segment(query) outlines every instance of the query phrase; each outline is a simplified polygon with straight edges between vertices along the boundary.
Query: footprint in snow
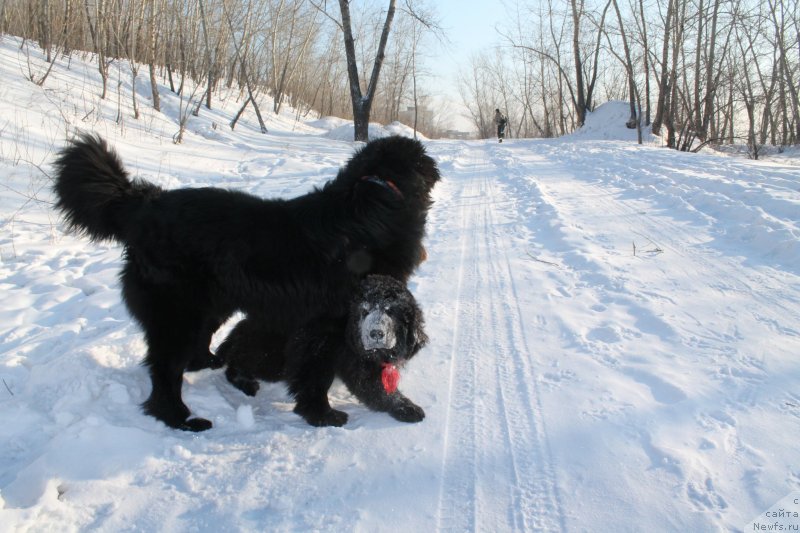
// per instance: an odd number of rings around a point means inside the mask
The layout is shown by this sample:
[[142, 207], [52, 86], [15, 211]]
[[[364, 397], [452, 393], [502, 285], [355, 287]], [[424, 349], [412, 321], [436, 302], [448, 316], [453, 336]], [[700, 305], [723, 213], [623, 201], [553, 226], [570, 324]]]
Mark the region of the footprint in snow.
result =
[[674, 404], [687, 399], [686, 393], [678, 387], [666, 381], [659, 377], [642, 370], [629, 367], [622, 369], [624, 373], [632, 378], [636, 381], [648, 387], [654, 399], [658, 402], [664, 404]]

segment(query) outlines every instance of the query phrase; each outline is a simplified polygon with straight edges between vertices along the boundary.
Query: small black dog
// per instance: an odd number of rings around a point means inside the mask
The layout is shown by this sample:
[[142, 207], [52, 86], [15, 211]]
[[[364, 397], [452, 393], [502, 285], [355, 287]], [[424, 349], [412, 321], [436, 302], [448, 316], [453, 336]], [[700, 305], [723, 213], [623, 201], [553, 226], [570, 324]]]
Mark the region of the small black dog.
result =
[[[352, 301], [346, 322], [325, 320], [303, 326], [291, 335], [285, 347], [276, 342], [270, 351], [255, 356], [252, 350], [233, 349], [229, 354], [219, 354], [229, 362], [226, 374], [229, 381], [247, 395], [254, 396], [260, 387], [257, 379], [273, 382], [286, 381], [290, 392], [299, 402], [294, 410], [314, 426], [342, 426], [347, 420], [347, 414], [331, 408], [326, 396], [335, 376], [339, 377], [351, 392], [365, 405], [375, 411], [387, 412], [397, 420], [405, 422], [418, 422], [424, 418], [424, 411], [396, 389], [397, 371], [427, 343], [422, 312], [413, 296], [401, 282], [388, 276], [371, 275], [361, 282], [360, 292]], [[311, 391], [315, 397], [305, 398]]]
[[[363, 277], [375, 271], [405, 280], [422, 259], [426, 215], [432, 203], [429, 193], [440, 177], [435, 161], [427, 155], [422, 144], [409, 138], [391, 137], [372, 141], [356, 152], [333, 180], [305, 195], [288, 200], [259, 198], [238, 192], [214, 188], [165, 190], [141, 180], [130, 180], [118, 156], [98, 137], [83, 134], [65, 148], [55, 162], [57, 207], [64, 215], [68, 226], [97, 240], [110, 239], [124, 244], [124, 265], [121, 275], [123, 297], [129, 311], [144, 329], [148, 350], [145, 361], [152, 380], [152, 392], [143, 405], [146, 412], [174, 428], [200, 432], [211, 427], [211, 421], [192, 417], [181, 396], [183, 372], [224, 364], [209, 352], [210, 337], [233, 312], [243, 310], [264, 337], [279, 339], [284, 346], [292, 332], [343, 319]], [[325, 390], [319, 392], [314, 358], [302, 358], [296, 362], [308, 366], [294, 370], [294, 376], [309, 376], [307, 390], [297, 381], [298, 411], [314, 412]]]

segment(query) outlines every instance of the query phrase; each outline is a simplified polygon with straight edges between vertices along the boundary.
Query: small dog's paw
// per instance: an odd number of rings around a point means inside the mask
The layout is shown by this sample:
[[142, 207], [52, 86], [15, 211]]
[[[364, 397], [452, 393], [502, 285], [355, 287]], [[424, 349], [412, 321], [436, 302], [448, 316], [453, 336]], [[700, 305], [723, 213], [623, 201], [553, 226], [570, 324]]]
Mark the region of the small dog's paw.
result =
[[329, 426], [341, 427], [347, 423], [348, 419], [348, 414], [342, 411], [332, 409], [324, 416], [324, 425]]
[[249, 379], [247, 380], [243, 379], [238, 382], [234, 385], [238, 388], [245, 394], [249, 396], [254, 397], [260, 389], [260, 383], [256, 380]]
[[303, 417], [310, 425], [318, 427], [325, 427], [329, 426], [340, 427], [344, 425], [348, 420], [348, 416], [345, 412], [333, 409], [327, 411], [322, 413], [304, 413], [295, 411]]
[[206, 352], [206, 353], [191, 360], [187, 366], [186, 371], [199, 371], [207, 368], [216, 369], [220, 368], [225, 365], [222, 358], [215, 355], [210, 352]]
[[247, 375], [232, 367], [228, 367], [226, 371], [226, 377], [231, 384], [248, 396], [255, 396], [260, 389], [260, 385], [258, 381]]
[[206, 419], [197, 417], [188, 419], [181, 424], [178, 428], [179, 429], [187, 431], [198, 432], [204, 431], [209, 429], [213, 426], [212, 422]]
[[211, 354], [209, 358], [208, 363], [208, 368], [213, 369], [217, 369], [221, 368], [225, 366], [225, 362], [223, 358], [219, 356]]
[[414, 423], [422, 421], [425, 417], [425, 413], [423, 409], [415, 404], [409, 401], [390, 410], [389, 413], [392, 417], [401, 422]]

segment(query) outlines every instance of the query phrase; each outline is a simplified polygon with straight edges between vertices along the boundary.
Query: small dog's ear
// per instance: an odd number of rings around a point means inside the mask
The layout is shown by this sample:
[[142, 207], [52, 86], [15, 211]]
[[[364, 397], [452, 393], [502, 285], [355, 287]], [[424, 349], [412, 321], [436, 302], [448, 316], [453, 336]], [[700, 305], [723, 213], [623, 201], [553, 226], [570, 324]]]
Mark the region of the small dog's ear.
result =
[[407, 333], [407, 346], [409, 346], [409, 352], [408, 359], [417, 353], [428, 343], [429, 339], [423, 328], [423, 324], [420, 316], [415, 316], [412, 324]]

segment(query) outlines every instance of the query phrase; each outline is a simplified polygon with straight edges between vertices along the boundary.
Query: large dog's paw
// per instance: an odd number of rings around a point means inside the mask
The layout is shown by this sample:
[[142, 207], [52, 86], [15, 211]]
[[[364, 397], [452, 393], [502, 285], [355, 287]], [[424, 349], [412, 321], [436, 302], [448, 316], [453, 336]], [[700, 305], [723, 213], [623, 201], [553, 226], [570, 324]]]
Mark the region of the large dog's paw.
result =
[[347, 413], [338, 410], [332, 409], [322, 412], [303, 411], [299, 410], [295, 406], [295, 412], [304, 418], [310, 425], [318, 427], [325, 427], [329, 426], [340, 427], [344, 425], [348, 419]]
[[151, 395], [142, 405], [144, 412], [152, 416], [172, 428], [188, 431], [196, 432], [208, 430], [212, 427], [212, 422], [203, 418], [196, 417], [190, 418], [191, 412], [182, 401], [179, 396], [177, 399], [166, 397], [163, 393], [159, 393], [164, 389], [155, 389]]
[[422, 421], [425, 417], [425, 413], [423, 409], [409, 400], [393, 407], [389, 410], [389, 414], [398, 421], [410, 423], [414, 423]]
[[209, 429], [213, 426], [212, 422], [206, 419], [197, 417], [185, 420], [178, 428], [182, 430], [196, 432], [204, 431]]

